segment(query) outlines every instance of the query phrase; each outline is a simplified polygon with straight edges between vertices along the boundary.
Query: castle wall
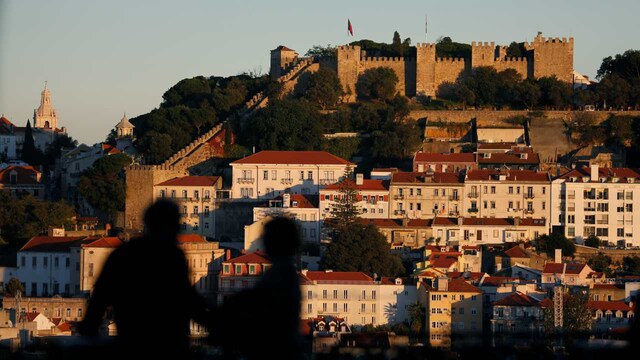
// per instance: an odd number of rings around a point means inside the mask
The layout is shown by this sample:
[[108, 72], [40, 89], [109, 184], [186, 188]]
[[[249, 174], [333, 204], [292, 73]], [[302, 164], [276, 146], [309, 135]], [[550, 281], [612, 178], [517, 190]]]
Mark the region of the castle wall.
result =
[[435, 44], [425, 44], [417, 43], [416, 48], [416, 94], [424, 96], [435, 96], [436, 92], [435, 63], [436, 51]]
[[356, 97], [356, 85], [359, 75], [359, 66], [361, 54], [361, 48], [358, 46], [339, 46], [337, 52], [337, 73], [344, 91], [346, 95], [345, 100], [349, 102], [355, 101]]
[[526, 79], [528, 76], [528, 62], [526, 58], [500, 58], [496, 59], [493, 66], [495, 67], [496, 71], [500, 72], [509, 69], [513, 69], [517, 71], [521, 75], [522, 79]]
[[486, 42], [482, 43], [473, 41], [472, 44], [472, 55], [471, 64], [473, 68], [484, 66], [493, 66], [495, 61], [496, 55], [496, 47], [494, 42]]
[[560, 80], [571, 83], [573, 82], [573, 60], [574, 42], [573, 38], [547, 38], [537, 35], [530, 47], [534, 52], [533, 75], [536, 79], [542, 77], [555, 76]]
[[469, 62], [461, 58], [436, 58], [434, 69], [435, 85], [436, 95], [441, 85], [445, 83], [455, 83], [468, 69]]
[[[388, 57], [366, 57], [361, 60], [358, 73], [361, 74], [368, 70], [383, 67], [387, 67], [393, 69], [399, 80], [396, 86], [396, 91], [403, 95], [411, 95], [415, 94], [415, 78], [415, 74], [411, 74], [410, 79], [414, 80], [414, 84], [410, 85], [413, 90], [413, 94], [407, 93], [406, 90], [406, 82], [405, 63], [415, 64], [415, 59], [410, 58]], [[415, 65], [409, 67], [409, 69], [415, 69]]]

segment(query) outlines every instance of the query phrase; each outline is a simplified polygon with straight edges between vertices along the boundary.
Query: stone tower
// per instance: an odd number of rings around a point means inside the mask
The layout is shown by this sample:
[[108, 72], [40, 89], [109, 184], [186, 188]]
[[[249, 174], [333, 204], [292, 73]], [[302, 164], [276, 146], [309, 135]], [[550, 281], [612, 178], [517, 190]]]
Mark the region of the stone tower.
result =
[[361, 46], [352, 46], [346, 45], [344, 46], [339, 46], [337, 52], [337, 73], [344, 91], [345, 91], [346, 95], [345, 99], [350, 102], [355, 100], [356, 96], [356, 85], [359, 75], [361, 55]]
[[567, 38], [544, 38], [539, 31], [532, 44], [525, 43], [526, 50], [533, 50], [533, 74], [536, 79], [543, 77], [556, 76], [559, 80], [564, 81], [569, 83], [573, 83], [573, 62], [574, 40], [571, 36], [567, 41]]
[[436, 95], [436, 88], [435, 69], [436, 49], [435, 44], [430, 44], [418, 43], [416, 46], [416, 95], [423, 96], [429, 96], [431, 97]]
[[132, 145], [133, 139], [133, 130], [135, 126], [129, 122], [128, 118], [127, 118], [125, 113], [123, 117], [120, 121], [115, 127], [116, 133], [116, 142], [117, 142], [116, 146], [119, 150], [123, 151]]
[[298, 57], [298, 53], [294, 50], [280, 44], [275, 50], [271, 50], [270, 75], [272, 79], [276, 79], [285, 73], [288, 68], [296, 61]]
[[472, 59], [471, 63], [473, 68], [484, 66], [494, 66], [495, 62], [496, 54], [496, 47], [494, 42], [477, 42], [473, 41], [472, 44]]
[[41, 93], [41, 102], [39, 107], [34, 110], [34, 115], [33, 119], [35, 128], [48, 129], [55, 129], [58, 127], [57, 114], [56, 110], [53, 107], [51, 101], [51, 94], [47, 86], [47, 82], [45, 82], [45, 86], [43, 91]]

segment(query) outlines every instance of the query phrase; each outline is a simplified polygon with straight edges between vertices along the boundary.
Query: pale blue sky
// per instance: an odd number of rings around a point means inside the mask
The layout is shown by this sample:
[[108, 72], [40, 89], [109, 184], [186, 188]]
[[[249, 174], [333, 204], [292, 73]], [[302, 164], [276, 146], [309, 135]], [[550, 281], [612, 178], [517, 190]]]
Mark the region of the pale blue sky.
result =
[[[0, 0], [0, 112], [22, 127], [39, 103], [40, 93], [46, 79], [52, 92], [52, 101], [59, 114], [59, 126], [66, 126], [70, 135], [81, 142], [91, 144], [103, 140], [125, 111], [130, 118], [149, 111], [159, 105], [164, 91], [181, 79], [201, 75], [227, 76], [250, 71], [268, 72], [270, 50], [282, 44], [297, 50], [302, 55], [314, 44], [342, 44], [362, 38], [390, 42], [395, 29], [403, 38], [410, 37], [413, 43], [424, 42], [424, 17], [429, 14], [429, 42], [447, 35], [460, 42], [491, 41], [506, 45], [512, 41], [530, 41], [539, 30], [546, 36], [575, 38], [574, 68], [593, 78], [603, 58], [630, 49], [640, 49], [640, 1], [546, 1], [372, 1], [221, 1], [120, 1], [64, 0], [58, 1]], [[355, 34], [353, 38], [347, 36], [347, 18], [351, 19]]]

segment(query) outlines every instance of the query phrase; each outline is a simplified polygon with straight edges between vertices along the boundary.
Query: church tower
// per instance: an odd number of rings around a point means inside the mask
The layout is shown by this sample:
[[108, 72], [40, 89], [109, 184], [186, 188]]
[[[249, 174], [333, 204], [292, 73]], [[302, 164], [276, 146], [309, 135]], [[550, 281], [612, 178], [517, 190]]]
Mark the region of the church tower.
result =
[[54, 130], [54, 129], [58, 128], [57, 113], [53, 107], [51, 101], [51, 94], [47, 86], [47, 82], [45, 82], [45, 87], [41, 94], [41, 102], [39, 107], [34, 111], [34, 115], [33, 119], [35, 128], [48, 129]]
[[135, 126], [128, 120], [125, 113], [123, 117], [120, 121], [115, 127], [116, 133], [116, 146], [119, 150], [124, 151], [131, 147], [134, 139], [133, 130]]

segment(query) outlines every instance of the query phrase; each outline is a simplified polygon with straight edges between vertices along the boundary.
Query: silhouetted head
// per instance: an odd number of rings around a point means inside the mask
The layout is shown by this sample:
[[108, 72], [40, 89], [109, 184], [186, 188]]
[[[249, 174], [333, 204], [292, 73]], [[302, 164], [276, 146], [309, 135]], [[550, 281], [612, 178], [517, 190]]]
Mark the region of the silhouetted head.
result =
[[296, 223], [291, 219], [284, 217], [276, 217], [264, 225], [263, 240], [266, 252], [270, 257], [288, 257], [293, 256], [298, 252], [300, 245], [300, 239]]
[[145, 233], [152, 238], [160, 238], [175, 242], [179, 229], [179, 224], [180, 216], [178, 207], [174, 202], [162, 199], [157, 201], [148, 207], [144, 215]]

